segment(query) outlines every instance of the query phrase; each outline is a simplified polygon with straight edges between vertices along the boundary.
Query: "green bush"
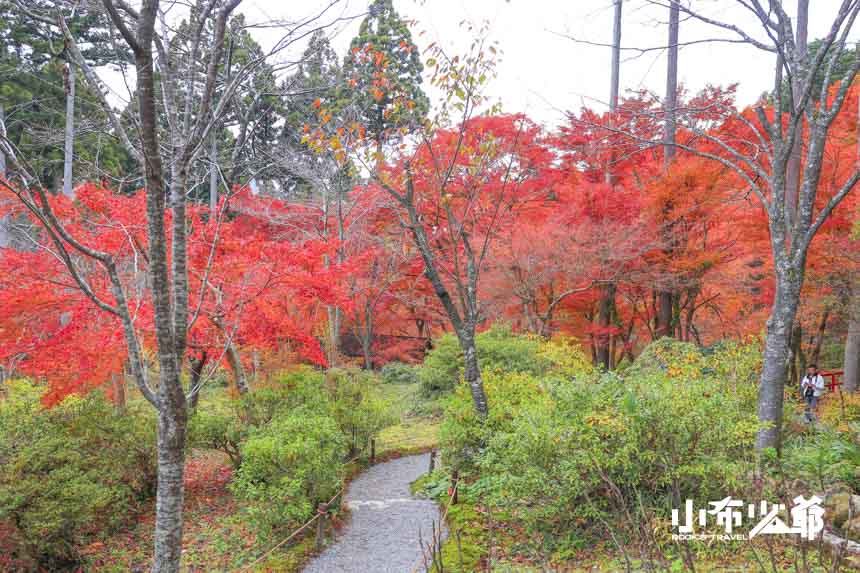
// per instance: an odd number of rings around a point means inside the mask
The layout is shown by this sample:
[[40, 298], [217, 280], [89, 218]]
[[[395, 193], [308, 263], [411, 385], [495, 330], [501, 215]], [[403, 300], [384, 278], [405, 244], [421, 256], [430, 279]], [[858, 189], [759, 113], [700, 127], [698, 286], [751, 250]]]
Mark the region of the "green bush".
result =
[[325, 374], [306, 367], [283, 373], [274, 383], [256, 388], [239, 399], [224, 404], [202, 405], [190, 418], [190, 442], [193, 446], [220, 450], [228, 455], [236, 469], [242, 464], [242, 443], [257, 429], [265, 428], [273, 420], [298, 409], [333, 418], [350, 444], [350, 455], [361, 451], [380, 430], [393, 422], [390, 405], [380, 397], [378, 390], [379, 382], [374, 374], [361, 370], [332, 369]]
[[379, 381], [372, 373], [362, 370], [331, 369], [327, 372], [326, 393], [331, 406], [331, 413], [342, 433], [347, 437], [350, 457], [366, 449], [371, 441], [381, 430], [397, 421], [390, 403], [382, 398], [379, 392]]
[[655, 516], [666, 517], [674, 499], [716, 499], [731, 493], [742, 498], [754, 465], [752, 444], [758, 427], [755, 406], [756, 386], [747, 380], [754, 367], [745, 358], [753, 352], [737, 346], [705, 356], [692, 346], [680, 345], [665, 352], [653, 349], [644, 358], [652, 364], [633, 365], [623, 377], [611, 373], [570, 378], [514, 373], [486, 374], [485, 381], [491, 413], [483, 423], [473, 414], [469, 392], [461, 386], [449, 400], [440, 434], [444, 460], [474, 476], [471, 492], [521, 519], [539, 539], [559, 539], [582, 525], [607, 520], [624, 521], [623, 527], [654, 527]]
[[142, 501], [154, 494], [156, 472], [155, 455], [155, 423], [148, 411], [129, 410], [124, 416], [116, 414], [112, 405], [96, 392], [84, 398], [72, 396], [49, 410], [41, 406], [40, 399], [43, 389], [24, 381], [10, 382], [8, 397], [0, 401], [0, 519], [13, 527], [22, 543], [21, 552], [47, 570], [57, 570], [79, 562], [79, 549], [102, 534], [115, 530], [136, 513]]
[[413, 384], [418, 382], [418, 375], [416, 367], [405, 363], [394, 361], [384, 365], [380, 371], [383, 383], [388, 384]]
[[817, 491], [825, 491], [839, 485], [845, 485], [853, 491], [860, 491], [860, 475], [857, 470], [860, 466], [860, 445], [855, 437], [860, 435], [859, 429], [856, 425], [850, 432], [841, 432], [823, 429], [813, 434], [790, 437], [783, 448], [782, 465], [787, 475], [801, 479]]
[[347, 441], [332, 417], [302, 408], [277, 416], [267, 425], [254, 431], [241, 447], [242, 464], [230, 486], [231, 491], [239, 498], [249, 503], [246, 509], [251, 523], [263, 537], [269, 537], [280, 530], [296, 527], [311, 516], [318, 503], [328, 501], [340, 486], [342, 478], [342, 463], [347, 451]]
[[[551, 372], [563, 376], [583, 375], [590, 373], [591, 367], [580, 350], [567, 340], [546, 341], [534, 336], [514, 334], [508, 325], [500, 324], [478, 334], [476, 340], [479, 362], [482, 372], [520, 372], [540, 376]], [[429, 398], [451, 391], [462, 377], [463, 357], [456, 337], [449, 333], [434, 341], [434, 346], [418, 371], [418, 378], [421, 383], [422, 393]]]

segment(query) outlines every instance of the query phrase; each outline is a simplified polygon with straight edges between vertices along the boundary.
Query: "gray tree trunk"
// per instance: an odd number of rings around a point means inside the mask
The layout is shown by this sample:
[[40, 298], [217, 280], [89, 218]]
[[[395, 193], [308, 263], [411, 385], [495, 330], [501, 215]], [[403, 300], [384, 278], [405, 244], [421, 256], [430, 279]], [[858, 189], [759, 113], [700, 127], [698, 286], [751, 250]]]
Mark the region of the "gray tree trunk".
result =
[[797, 311], [802, 281], [803, 270], [804, 269], [777, 268], [776, 295], [770, 316], [767, 322], [767, 332], [763, 360], [763, 367], [759, 388], [758, 410], [759, 420], [769, 425], [757, 434], [756, 448], [759, 450], [769, 447], [781, 448], [781, 429], [783, 418], [784, 385], [787, 380], [790, 342], [792, 330]]
[[[5, 154], [1, 148], [0, 150], [0, 177], [6, 178], [6, 159]], [[5, 125], [5, 112], [4, 107], [2, 103], [0, 103], [0, 124]]]
[[[850, 290], [848, 304], [848, 327], [844, 350], [843, 369], [844, 391], [851, 393], [856, 392], [860, 386], [860, 276], [853, 272], [849, 278]], [[858, 157], [860, 157], [860, 141], [858, 141]], [[858, 113], [860, 113], [860, 101], [858, 101]]]
[[[11, 243], [11, 234], [9, 228], [10, 224], [9, 223], [8, 217], [0, 217], [0, 248], [8, 247]], [[6, 159], [5, 154], [1, 148], [0, 151], [0, 178], [6, 178]], [[5, 125], [5, 111], [1, 102], [0, 105], [0, 124]]]
[[[621, 37], [622, 17], [622, 8], [623, 0], [615, 0], [614, 5], [613, 34], [610, 89], [609, 100], [610, 113], [614, 114], [617, 110], [619, 98]], [[612, 314], [615, 304], [616, 287], [613, 283], [605, 286], [601, 289], [601, 297], [598, 310], [598, 324], [601, 329], [607, 330], [611, 324]], [[611, 353], [608, 334], [601, 333], [596, 339], [596, 363], [603, 366], [606, 370], [610, 368], [610, 357]], [[611, 154], [610, 163], [606, 170], [605, 177], [607, 185], [614, 185], [613, 167], [614, 158]]]
[[362, 338], [362, 343], [364, 358], [364, 366], [366, 370], [371, 370], [373, 367], [373, 359], [372, 346], [374, 333], [373, 328], [373, 309], [369, 304], [365, 306], [364, 326]]
[[[677, 95], [678, 58], [679, 28], [679, 0], [671, 0], [669, 8], [669, 24], [666, 89], [664, 108], [666, 115], [664, 130], [664, 167], [667, 171], [675, 156]], [[672, 335], [674, 293], [668, 287], [664, 287], [658, 294], [657, 299], [658, 305], [655, 323], [655, 338], [659, 338]], [[672, 236], [672, 227], [669, 221], [663, 221], [661, 232], [664, 252], [671, 253], [673, 241]]]
[[[797, 136], [792, 147], [786, 171], [786, 189], [785, 200], [786, 218], [789, 230], [789, 239], [791, 240], [796, 223], [801, 175], [802, 151], [802, 138]], [[809, 0], [798, 0], [797, 6], [795, 50], [798, 57], [806, 59], [808, 50], [808, 24]], [[800, 86], [796, 80], [792, 82], [791, 104], [797, 106], [801, 99]]]
[[[146, 205], [151, 287], [154, 313], [155, 334], [159, 364], [157, 457], [158, 465], [154, 543], [153, 573], [179, 573], [182, 549], [184, 456], [187, 430], [187, 413], [185, 393], [181, 383], [175, 327], [184, 328], [184, 323], [174, 321], [167, 254], [166, 223], [165, 219], [166, 193], [158, 131], [154, 66], [152, 54], [154, 27], [158, 6], [158, 0], [144, 0], [140, 12], [135, 53], [141, 145], [145, 159]], [[185, 248], [184, 244], [174, 245], [174, 253]], [[184, 240], [184, 236], [174, 238], [174, 243]]]
[[210, 218], [214, 220], [217, 212], [218, 198], [218, 181], [219, 177], [218, 168], [218, 147], [216, 134], [217, 130], [213, 129], [211, 133], [210, 160], [209, 202], [210, 214]]
[[849, 303], [849, 313], [848, 330], [844, 350], [844, 361], [843, 365], [844, 375], [844, 390], [852, 393], [857, 391], [860, 386], [860, 286], [855, 282], [852, 286], [852, 294]]
[[464, 376], [465, 382], [469, 385], [474, 407], [480, 416], [486, 417], [488, 413], [488, 404], [483, 384], [475, 338], [475, 326], [463, 325], [466, 327], [463, 332], [458, 333], [458, 338], [464, 358]]
[[73, 178], [74, 144], [75, 132], [75, 90], [76, 86], [75, 73], [75, 66], [70, 61], [65, 68], [66, 72], [65, 77], [66, 107], [63, 184], [63, 194], [70, 198], [74, 197]]
[[234, 375], [234, 381], [237, 390], [240, 395], [246, 394], [249, 390], [249, 388], [243, 365], [242, 366], [241, 358], [237, 349], [232, 341], [229, 341], [226, 347], [226, 356], [229, 364]]

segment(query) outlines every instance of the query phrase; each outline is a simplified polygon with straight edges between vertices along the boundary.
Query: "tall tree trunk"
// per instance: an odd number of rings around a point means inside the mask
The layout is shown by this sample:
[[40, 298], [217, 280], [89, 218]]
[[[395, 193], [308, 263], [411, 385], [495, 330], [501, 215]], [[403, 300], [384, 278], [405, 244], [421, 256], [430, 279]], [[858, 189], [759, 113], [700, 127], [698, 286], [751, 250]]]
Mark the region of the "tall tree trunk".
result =
[[[860, 274], [851, 273], [849, 277], [850, 292], [848, 302], [848, 328], [845, 341], [843, 363], [843, 371], [844, 391], [852, 393], [856, 392], [860, 386]], [[860, 137], [858, 137], [858, 157], [860, 157]], [[860, 99], [858, 99], [858, 114], [860, 114]], [[2, 108], [0, 108], [0, 114], [2, 114]]]
[[[158, 131], [154, 67], [152, 48], [155, 21], [158, 10], [158, 0], [144, 0], [139, 13], [135, 60], [137, 70], [139, 130], [145, 169], [146, 189], [146, 206], [150, 273], [157, 354], [160, 369], [157, 399], [158, 424], [157, 451], [158, 466], [154, 544], [153, 573], [179, 573], [182, 549], [184, 457], [187, 431], [187, 404], [180, 376], [180, 367], [176, 328], [185, 328], [185, 323], [174, 321], [167, 254], [168, 248], [165, 217], [166, 191]], [[182, 244], [174, 246], [174, 251], [186, 247]], [[174, 239], [174, 243], [184, 240], [184, 236]]]
[[[11, 243], [11, 234], [9, 230], [10, 222], [8, 216], [0, 217], [0, 248], [8, 247]], [[6, 178], [6, 158], [4, 152], [0, 148], [0, 178]], [[1, 102], [0, 105], [0, 125], [5, 126], [5, 111]]]
[[210, 219], [214, 220], [217, 212], [218, 198], [218, 181], [219, 177], [218, 168], [218, 149], [216, 133], [217, 129], [212, 129], [211, 135], [210, 156], [209, 160], [210, 164], [209, 199]]
[[[6, 158], [5, 154], [1, 148], [0, 151], [0, 178], [6, 178]], [[5, 110], [3, 105], [0, 101], [0, 125], [3, 125], [5, 128]]]
[[368, 303], [365, 307], [364, 326], [362, 338], [362, 346], [364, 357], [364, 366], [366, 370], [371, 370], [373, 367], [372, 344], [374, 335], [373, 328], [373, 311], [370, 305]]
[[610, 337], [609, 333], [612, 327], [612, 320], [614, 312], [616, 291], [617, 289], [615, 283], [611, 283], [602, 286], [601, 291], [601, 296], [598, 308], [598, 326], [600, 330], [595, 337], [595, 364], [603, 367], [608, 370], [611, 365], [610, 358], [611, 354], [609, 341]]
[[65, 134], [64, 157], [63, 186], [63, 194], [71, 199], [74, 195], [72, 167], [73, 169], [74, 151], [75, 125], [75, 66], [71, 63], [67, 63], [64, 69], [66, 102]]
[[855, 280], [852, 289], [851, 297], [849, 301], [849, 311], [848, 330], [844, 350], [844, 360], [843, 364], [844, 376], [844, 388], [846, 392], [856, 392], [860, 386], [860, 285]]
[[[616, 284], [607, 284], [602, 287], [598, 311], [598, 326], [601, 331], [596, 338], [595, 361], [606, 369], [611, 367], [611, 352], [608, 333], [611, 325], [612, 313], [615, 306]], [[609, 103], [610, 113], [614, 114], [617, 110], [619, 100], [621, 35], [622, 25], [622, 10], [623, 0], [614, 0], [613, 33]], [[611, 153], [605, 174], [607, 185], [614, 185], [614, 178], [613, 169], [614, 157]]]
[[802, 326], [799, 320], [795, 319], [791, 332], [788, 354], [788, 381], [791, 386], [795, 387], [799, 385], [803, 368], [802, 344], [803, 332]]
[[[789, 240], [792, 240], [797, 219], [798, 200], [801, 176], [802, 137], [798, 136], [794, 141], [786, 169], [786, 180], [785, 209], [789, 232]], [[809, 0], [798, 0], [797, 6], [795, 50], [798, 58], [806, 59], [808, 47], [808, 24]], [[797, 106], [800, 102], [801, 96], [799, 83], [796, 78], [792, 83], [791, 104]]]
[[781, 429], [783, 414], [784, 387], [788, 372], [789, 351], [792, 331], [798, 308], [804, 269], [791, 268], [786, 261], [778, 261], [776, 265], [776, 293], [770, 316], [767, 322], [767, 330], [763, 360], [763, 366], [759, 386], [758, 411], [759, 420], [768, 424], [757, 434], [756, 447], [759, 451], [765, 448], [775, 448], [779, 450], [781, 446]]
[[[668, 170], [675, 156], [677, 95], [678, 59], [679, 27], [679, 0], [671, 0], [670, 4], [666, 87], [664, 109], [666, 116], [664, 131], [664, 170]], [[665, 287], [657, 293], [658, 306], [656, 315], [655, 334], [656, 339], [672, 335], [673, 311], [674, 296], [672, 290]], [[661, 227], [661, 238], [664, 244], [663, 249], [665, 254], [671, 256], [673, 244], [672, 234], [673, 230], [670, 220], [663, 220]]]
[[826, 331], [827, 324], [831, 310], [828, 306], [823, 312], [813, 343], [812, 351], [809, 362], [817, 365], [819, 361], [823, 341]]

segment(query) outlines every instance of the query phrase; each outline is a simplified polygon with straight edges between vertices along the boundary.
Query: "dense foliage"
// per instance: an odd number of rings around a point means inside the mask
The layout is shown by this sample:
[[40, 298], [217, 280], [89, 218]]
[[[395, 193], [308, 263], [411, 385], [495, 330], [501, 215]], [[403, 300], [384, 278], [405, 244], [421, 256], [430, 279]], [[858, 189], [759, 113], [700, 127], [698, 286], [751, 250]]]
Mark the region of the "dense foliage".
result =
[[[487, 377], [487, 389], [496, 407], [485, 425], [480, 424], [469, 407], [468, 395], [459, 388], [449, 402], [442, 430], [443, 452], [448, 463], [476, 479], [469, 489], [521, 519], [535, 534], [559, 541], [586, 523], [619, 522], [622, 515], [644, 517], [643, 529], [665, 513], [675, 499], [709, 499], [724, 492], [743, 492], [754, 465], [750, 447], [758, 426], [755, 411], [755, 391], [756, 345], [731, 345], [706, 357], [693, 346], [660, 342], [651, 347], [642, 363], [638, 362], [622, 374], [595, 374], [574, 379], [517, 372], [501, 372]], [[635, 524], [622, 521], [622, 529]], [[593, 535], [606, 533], [597, 528]]]
[[[155, 429], [152, 417], [141, 412], [118, 414], [102, 395], [92, 394], [84, 398], [69, 397], [50, 410], [43, 409], [40, 399], [44, 389], [23, 380], [5, 385], [6, 396], [0, 399], [0, 526], [11, 527], [12, 550], [19, 552], [24, 562], [32, 560], [48, 570], [56, 570], [78, 562], [83, 546], [127, 523], [155, 492]], [[5, 541], [1, 546], [8, 551]]]

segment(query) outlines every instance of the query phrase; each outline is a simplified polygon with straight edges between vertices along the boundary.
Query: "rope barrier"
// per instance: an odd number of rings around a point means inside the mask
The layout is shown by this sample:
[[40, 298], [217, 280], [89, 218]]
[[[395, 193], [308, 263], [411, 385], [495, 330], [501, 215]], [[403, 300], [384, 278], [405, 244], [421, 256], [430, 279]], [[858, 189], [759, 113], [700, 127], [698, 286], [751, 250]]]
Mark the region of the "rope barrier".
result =
[[[318, 507], [314, 516], [284, 539], [267, 551], [253, 562], [238, 570], [242, 572], [248, 571], [269, 557], [278, 549], [296, 537], [300, 533], [306, 529], [317, 520], [324, 516], [326, 512]], [[344, 492], [345, 486], [342, 486], [327, 503], [322, 506], [327, 510], [330, 505]], [[364, 448], [355, 457], [343, 464], [345, 466], [352, 464], [360, 459], [366, 448]]]

